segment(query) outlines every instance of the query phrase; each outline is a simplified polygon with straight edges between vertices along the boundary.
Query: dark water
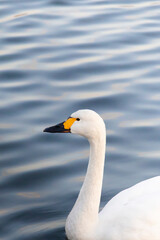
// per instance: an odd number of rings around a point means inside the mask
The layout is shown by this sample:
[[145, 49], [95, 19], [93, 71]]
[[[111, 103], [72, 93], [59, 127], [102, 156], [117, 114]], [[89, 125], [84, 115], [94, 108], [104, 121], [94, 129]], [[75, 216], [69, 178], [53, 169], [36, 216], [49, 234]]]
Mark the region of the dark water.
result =
[[42, 132], [45, 127], [63, 121], [73, 112], [82, 108], [89, 108], [95, 110], [104, 118], [107, 128], [107, 149], [101, 207], [119, 191], [149, 177], [159, 175], [160, 171], [160, 32], [160, 2], [148, 0], [143, 1], [65, 0], [51, 1], [36, 0], [32, 1], [16, 0], [0, 0], [0, 7], [0, 240], [42, 240], [65, 239], [64, 226], [66, 218], [76, 198], [85, 175], [88, 156], [88, 143], [83, 138], [69, 134], [49, 135]]

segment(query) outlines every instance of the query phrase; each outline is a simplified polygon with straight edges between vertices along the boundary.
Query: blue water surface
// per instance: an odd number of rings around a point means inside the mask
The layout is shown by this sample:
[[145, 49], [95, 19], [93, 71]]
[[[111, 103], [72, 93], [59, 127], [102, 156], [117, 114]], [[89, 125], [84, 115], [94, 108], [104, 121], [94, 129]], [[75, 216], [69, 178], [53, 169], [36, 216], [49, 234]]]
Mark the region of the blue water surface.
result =
[[160, 2], [148, 0], [139, 1], [109, 0], [45, 0], [13, 0], [0, 0], [0, 240], [60, 240], [65, 239], [64, 227], [66, 218], [76, 199], [84, 178], [88, 161], [89, 145], [85, 139], [71, 134], [43, 134], [43, 128], [61, 122], [69, 117], [71, 113], [79, 109], [88, 108], [97, 111], [104, 119], [107, 129], [107, 144], [101, 207], [118, 192], [142, 180], [158, 175], [160, 171], [160, 15]]

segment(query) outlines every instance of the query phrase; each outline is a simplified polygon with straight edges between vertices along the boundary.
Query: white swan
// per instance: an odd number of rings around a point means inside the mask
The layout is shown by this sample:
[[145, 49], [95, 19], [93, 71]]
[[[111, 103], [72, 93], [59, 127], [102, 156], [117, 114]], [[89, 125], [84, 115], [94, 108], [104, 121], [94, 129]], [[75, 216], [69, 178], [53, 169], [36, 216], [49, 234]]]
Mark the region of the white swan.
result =
[[81, 135], [87, 138], [90, 144], [90, 154], [87, 172], [84, 182], [76, 202], [67, 219], [65, 228], [67, 236], [69, 240], [160, 240], [160, 177], [155, 177], [139, 183], [134, 186], [123, 191], [118, 194], [109, 201], [100, 213], [99, 212], [100, 199], [101, 193], [105, 155], [106, 135], [105, 125], [102, 119], [98, 114], [91, 110], [79, 110], [71, 115], [69, 119], [62, 123], [44, 130], [46, 132], [69, 132]]

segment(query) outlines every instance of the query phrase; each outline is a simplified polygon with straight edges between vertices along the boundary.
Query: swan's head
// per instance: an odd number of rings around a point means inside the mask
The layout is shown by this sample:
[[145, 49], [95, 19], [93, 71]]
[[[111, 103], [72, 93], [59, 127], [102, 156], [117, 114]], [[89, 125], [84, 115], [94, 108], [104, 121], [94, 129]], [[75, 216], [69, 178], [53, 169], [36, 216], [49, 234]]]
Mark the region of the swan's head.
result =
[[97, 138], [104, 133], [105, 133], [105, 125], [103, 119], [95, 112], [91, 110], [85, 109], [83, 110], [79, 110], [75, 112], [65, 121], [61, 123], [51, 127], [44, 129], [44, 132], [55, 133], [72, 133], [80, 135], [85, 137], [89, 139]]

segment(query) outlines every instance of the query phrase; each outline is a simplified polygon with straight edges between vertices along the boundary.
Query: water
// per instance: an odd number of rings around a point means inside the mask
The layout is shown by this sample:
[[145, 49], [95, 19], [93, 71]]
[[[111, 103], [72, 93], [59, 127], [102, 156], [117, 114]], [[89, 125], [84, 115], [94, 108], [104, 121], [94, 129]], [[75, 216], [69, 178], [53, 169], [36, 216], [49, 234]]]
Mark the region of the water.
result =
[[65, 239], [64, 225], [66, 218], [74, 203], [85, 175], [89, 151], [87, 141], [80, 137], [69, 134], [49, 135], [42, 132], [44, 128], [62, 121], [69, 117], [72, 112], [82, 108], [89, 108], [95, 110], [104, 118], [107, 128], [107, 146], [101, 207], [118, 192], [142, 180], [159, 174], [160, 170], [160, 106], [160, 40], [160, 5], [159, 1], [121, 1], [72, 0], [46, 1], [38, 0], [18, 1], [0, 0], [0, 173], [0, 240], [42, 240]]

